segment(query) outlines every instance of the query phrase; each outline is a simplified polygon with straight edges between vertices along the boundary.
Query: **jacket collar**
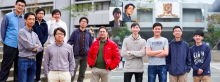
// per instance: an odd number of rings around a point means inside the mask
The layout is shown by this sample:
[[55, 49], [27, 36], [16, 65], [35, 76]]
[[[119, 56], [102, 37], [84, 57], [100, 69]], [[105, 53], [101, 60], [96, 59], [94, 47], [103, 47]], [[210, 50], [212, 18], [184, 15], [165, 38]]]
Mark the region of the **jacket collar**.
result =
[[[110, 40], [108, 36], [107, 38], [104, 42], [106, 43]], [[101, 38], [100, 37], [96, 39], [97, 41], [101, 42]]]
[[[43, 18], [41, 22], [42, 23], [46, 23], [46, 22]], [[35, 23], [38, 23], [38, 20], [36, 20]]]
[[[175, 39], [175, 38], [170, 42], [172, 43], [176, 43], [177, 41]], [[180, 41], [177, 42], [183, 43], [181, 42], [183, 42], [182, 37]]]

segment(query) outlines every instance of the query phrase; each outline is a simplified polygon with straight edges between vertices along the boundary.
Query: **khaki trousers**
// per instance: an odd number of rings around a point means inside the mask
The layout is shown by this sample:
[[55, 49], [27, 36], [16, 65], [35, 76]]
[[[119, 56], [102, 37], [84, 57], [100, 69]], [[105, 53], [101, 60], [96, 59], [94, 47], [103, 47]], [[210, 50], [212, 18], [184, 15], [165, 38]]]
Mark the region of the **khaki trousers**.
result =
[[71, 80], [71, 76], [70, 72], [66, 71], [49, 71], [48, 76], [48, 82], [70, 82]]
[[92, 69], [92, 73], [90, 82], [99, 82], [99, 81], [101, 77], [101, 82], [110, 82], [110, 71], [105, 69], [101, 69], [94, 67]]
[[211, 82], [211, 77], [208, 75], [204, 75], [206, 76], [193, 76], [193, 81], [196, 82]]
[[187, 77], [188, 73], [186, 72], [185, 74], [177, 76], [174, 76], [170, 74], [169, 75], [170, 82], [187, 82]]

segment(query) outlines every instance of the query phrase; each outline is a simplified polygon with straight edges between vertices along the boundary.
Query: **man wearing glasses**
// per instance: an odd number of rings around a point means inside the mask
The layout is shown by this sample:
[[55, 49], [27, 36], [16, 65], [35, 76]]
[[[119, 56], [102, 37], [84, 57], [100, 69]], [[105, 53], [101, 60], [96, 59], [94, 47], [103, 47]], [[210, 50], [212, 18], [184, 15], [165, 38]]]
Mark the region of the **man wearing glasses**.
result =
[[133, 12], [135, 8], [135, 7], [132, 3], [128, 3], [130, 4], [125, 5], [125, 13], [123, 13], [123, 21], [130, 22], [132, 22], [130, 15], [134, 13]]
[[1, 66], [0, 75], [0, 82], [6, 82], [7, 78], [8, 80], [9, 73], [13, 63], [14, 61], [14, 82], [17, 82], [18, 80], [18, 41], [17, 36], [18, 38], [18, 32], [20, 29], [25, 27], [24, 16], [22, 13], [25, 8], [26, 2], [23, 0], [17, 0], [14, 6], [15, 6], [15, 10], [12, 12], [6, 14], [3, 19], [1, 25], [1, 36], [2, 42], [4, 46], [3, 47], [3, 58]]
[[73, 48], [76, 67], [75, 68], [74, 75], [71, 80], [71, 82], [75, 81], [74, 80], [74, 79], [76, 72], [77, 68], [78, 70], [78, 65], [80, 66], [79, 70], [79, 74], [78, 77], [77, 82], [83, 82], [85, 76], [85, 72], [87, 68], [87, 54], [90, 47], [92, 43], [93, 39], [93, 38], [90, 32], [88, 31], [90, 30], [86, 30], [86, 28], [88, 24], [89, 21], [88, 20], [86, 17], [81, 17], [79, 21], [80, 25], [80, 27], [72, 32], [72, 33], [68, 41], [68, 44], [73, 45]]

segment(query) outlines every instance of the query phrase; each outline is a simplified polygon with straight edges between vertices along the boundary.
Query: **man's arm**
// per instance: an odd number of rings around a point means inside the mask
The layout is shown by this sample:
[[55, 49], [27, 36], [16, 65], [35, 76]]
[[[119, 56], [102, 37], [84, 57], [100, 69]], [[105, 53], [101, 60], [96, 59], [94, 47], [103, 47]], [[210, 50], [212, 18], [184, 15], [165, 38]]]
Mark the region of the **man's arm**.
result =
[[71, 45], [74, 44], [74, 40], [76, 39], [74, 36], [75, 30], [74, 30], [71, 35], [67, 43]]
[[1, 26], [1, 36], [2, 42], [4, 42], [7, 28], [8, 24], [8, 20], [7, 15], [5, 15], [2, 21]]
[[67, 26], [65, 22], [63, 22], [63, 29], [65, 30], [66, 34], [66, 36], [64, 38], [64, 42], [67, 42], [68, 40], [68, 36], [67, 38], [68, 32]]
[[130, 55], [131, 54], [136, 57], [144, 57], [146, 54], [145, 50], [146, 52], [145, 48], [146, 42], [147, 41], [143, 40], [142, 45], [142, 47], [140, 51], [130, 51]]
[[29, 41], [28, 40], [26, 36], [25, 38], [25, 35], [23, 31], [19, 31], [18, 40], [23, 46], [24, 44], [24, 48], [32, 51], [34, 48], [38, 47], [38, 45], [34, 44]]
[[169, 49], [168, 47], [165, 47], [163, 51], [160, 53], [155, 55], [155, 57], [166, 57], [168, 55]]
[[127, 43], [125, 38], [122, 45], [121, 54], [121, 56], [125, 58], [126, 59], [133, 59], [133, 56], [129, 53], [127, 53]]
[[46, 27], [43, 28], [45, 29], [43, 39], [41, 40], [42, 44], [42, 47], [47, 40], [48, 38], [48, 25], [46, 23]]
[[53, 36], [55, 25], [55, 20], [51, 20], [47, 22], [48, 28], [48, 32], [49, 36]]
[[171, 49], [171, 43], [169, 46], [169, 53], [167, 57], [166, 58], [166, 63], [167, 69], [168, 69], [171, 62], [171, 54], [172, 56]]
[[70, 53], [68, 55], [69, 63], [70, 65], [69, 66], [69, 70], [72, 77], [74, 75], [75, 65], [74, 55], [72, 47], [70, 47], [69, 51], [70, 49]]
[[114, 50], [111, 52], [113, 52], [112, 56], [113, 54], [112, 58], [112, 62], [109, 69], [112, 70], [116, 68], [120, 62], [120, 56], [118, 47], [116, 43], [111, 44], [112, 46], [112, 48], [110, 48]]
[[89, 67], [92, 67], [92, 62], [90, 62], [94, 60], [94, 59], [92, 55], [93, 55], [94, 48], [93, 50], [94, 43], [93, 43], [88, 52], [87, 58], [88, 62], [87, 60]]
[[38, 37], [37, 36], [38, 40], [37, 38], [38, 42], [37, 40], [38, 47], [36, 49], [36, 53], [38, 53], [42, 51], [43, 49], [43, 48], [40, 41]]
[[198, 71], [199, 70], [198, 66], [197, 68], [194, 61], [193, 52], [192, 53], [190, 48], [189, 52], [190, 57], [191, 55], [192, 61], [192, 66], [193, 70]]
[[206, 54], [203, 65], [200, 67], [203, 71], [209, 64], [210, 66], [211, 59], [211, 55], [210, 48], [209, 46], [206, 50], [208, 51], [204, 52], [204, 54]]
[[49, 62], [50, 56], [49, 49], [50, 51], [49, 47], [47, 47], [46, 52], [44, 58], [44, 74], [47, 78], [49, 70], [49, 64], [50, 60]]
[[187, 43], [187, 60], [186, 58], [187, 71], [189, 73], [191, 69], [192, 63], [191, 55], [189, 53], [189, 45]]
[[146, 47], [146, 55], [151, 56], [157, 56], [155, 55], [159, 54], [163, 52], [163, 50], [160, 50], [152, 51], [150, 47]]

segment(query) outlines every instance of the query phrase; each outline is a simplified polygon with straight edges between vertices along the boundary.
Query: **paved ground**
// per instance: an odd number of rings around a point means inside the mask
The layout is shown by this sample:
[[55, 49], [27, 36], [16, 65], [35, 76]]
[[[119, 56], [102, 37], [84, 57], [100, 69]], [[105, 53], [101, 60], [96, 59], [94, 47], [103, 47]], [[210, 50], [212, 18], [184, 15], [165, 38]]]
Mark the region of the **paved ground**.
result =
[[[212, 82], [220, 82], [220, 63], [211, 63], [211, 78]], [[124, 79], [123, 74], [123, 68], [121, 68], [121, 66], [115, 70], [111, 72], [111, 77], [110, 82], [123, 82], [123, 77]], [[148, 78], [147, 73], [147, 65], [149, 64], [145, 63], [144, 65], [145, 71], [143, 77], [143, 82], [147, 82]], [[192, 73], [192, 69], [191, 71], [188, 75], [188, 82], [193, 82]], [[131, 82], [135, 82], [134, 75]], [[167, 77], [168, 79], [169, 82], [169, 77]], [[155, 81], [158, 82], [160, 81]]]

